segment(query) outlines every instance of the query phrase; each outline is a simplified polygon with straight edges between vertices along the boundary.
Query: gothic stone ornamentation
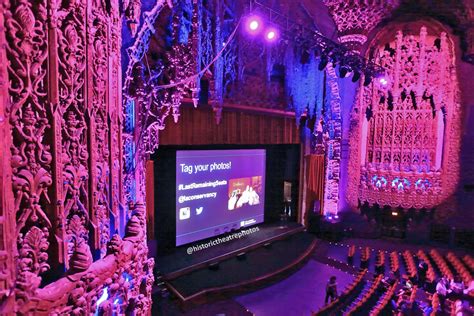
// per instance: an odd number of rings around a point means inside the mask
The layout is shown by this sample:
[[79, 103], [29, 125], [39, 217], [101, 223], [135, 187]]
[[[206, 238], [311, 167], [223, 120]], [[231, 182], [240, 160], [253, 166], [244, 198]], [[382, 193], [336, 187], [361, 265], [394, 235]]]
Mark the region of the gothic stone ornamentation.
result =
[[17, 271], [4, 271], [12, 275], [17, 275], [15, 294], [19, 304], [26, 302], [40, 284], [41, 280], [40, 274], [49, 269], [47, 252], [49, 248], [48, 235], [53, 225], [48, 214], [52, 211], [48, 206], [51, 201], [49, 189], [53, 183], [51, 146], [46, 139], [52, 132], [47, 106], [48, 102], [47, 57], [49, 45], [46, 35], [47, 31], [47, 7], [44, 1], [31, 2], [23, 0], [8, 3], [4, 18], [7, 47], [7, 59], [0, 62], [8, 66], [10, 104], [0, 104], [1, 107], [9, 106], [6, 110], [10, 126], [12, 139], [11, 156], [11, 187], [14, 197], [13, 210], [3, 210], [6, 215], [13, 217], [11, 222], [15, 223], [14, 234], [6, 237], [17, 242], [13, 249], [18, 249], [19, 256], [16, 260]]
[[384, 0], [380, 1], [374, 0], [324, 0], [325, 5], [327, 6], [336, 24], [341, 42], [344, 43], [350, 47], [357, 49], [366, 42], [368, 33], [381, 21], [389, 15], [391, 11], [399, 5], [399, 0]]
[[438, 205], [454, 193], [459, 177], [460, 111], [459, 94], [455, 69], [453, 47], [446, 34], [428, 34], [427, 27], [422, 27], [418, 35], [404, 35], [400, 30], [390, 45], [377, 47], [375, 58], [387, 71], [389, 83], [385, 86], [376, 82], [360, 90], [358, 99], [360, 111], [354, 114], [352, 122], [350, 176], [349, 196], [353, 196], [373, 204], [419, 208], [432, 207]]
[[[151, 307], [151, 301], [150, 297], [153, 281], [152, 272], [155, 261], [151, 258], [147, 258], [148, 252], [145, 234], [145, 210], [142, 204], [132, 205], [132, 214], [125, 230], [125, 236], [123, 240], [115, 234], [108, 244], [106, 256], [102, 259], [86, 266], [77, 266], [80, 268], [84, 268], [45, 287], [37, 290], [35, 296], [30, 298], [19, 312], [26, 313], [57, 315], [85, 315], [97, 313], [101, 315], [123, 315], [127, 314], [146, 315]], [[83, 262], [87, 260], [87, 255], [81, 254]]]
[[[0, 108], [1, 134], [9, 136], [1, 146], [10, 145], [11, 158], [6, 165], [3, 158], [1, 213], [7, 223], [1, 240], [10, 240], [4, 248], [17, 257], [7, 257], [0, 273], [7, 276], [0, 289], [2, 309], [1, 314], [65, 314], [80, 315], [94, 313], [100, 292], [108, 287], [110, 297], [120, 302], [115, 308], [120, 315], [130, 308], [146, 314], [150, 306], [150, 294], [153, 262], [147, 259], [143, 206], [136, 206], [132, 214], [132, 222], [122, 243], [115, 235], [113, 251], [107, 248], [112, 230], [124, 231], [125, 214], [118, 209], [122, 201], [121, 184], [121, 113], [120, 54], [119, 49], [121, 24], [118, 1], [90, 0], [66, 1], [40, 0], [12, 0], [3, 2], [0, 11], [0, 28], [6, 29], [0, 36], [0, 61], [0, 86], [5, 87], [0, 93]], [[50, 269], [54, 272], [67, 270], [67, 276], [49, 284], [43, 277]], [[107, 301], [98, 307], [102, 309], [113, 308]], [[2, 201], [4, 197], [11, 197], [10, 202]], [[129, 264], [135, 258], [139, 263]]]
[[[158, 0], [149, 12], [144, 13], [143, 22], [137, 35], [133, 45], [127, 49], [127, 53], [129, 60], [125, 74], [124, 85], [123, 90], [124, 94], [123, 103], [124, 123], [122, 136], [124, 145], [124, 196], [126, 203], [136, 202], [138, 200], [144, 200], [143, 194], [144, 192], [144, 177], [138, 172], [143, 171], [144, 153], [137, 153], [136, 142], [139, 135], [144, 136], [140, 126], [135, 125], [137, 109], [136, 103], [141, 96], [131, 91], [132, 84], [137, 85], [134, 78], [141, 78], [141, 75], [135, 72], [143, 70], [139, 64], [147, 53], [151, 38], [155, 32], [154, 25], [156, 20], [166, 4], [166, 0]], [[158, 131], [151, 127], [147, 131], [152, 140], [156, 137], [156, 144], [158, 144]], [[141, 104], [141, 108], [145, 109], [149, 109], [149, 105]], [[172, 7], [171, 2], [168, 2], [169, 7]]]
[[331, 64], [326, 69], [327, 75], [328, 77], [327, 82], [329, 93], [329, 99], [325, 101], [327, 103], [325, 111], [325, 138], [326, 166], [327, 164], [325, 180], [324, 205], [324, 214], [335, 214], [338, 212], [339, 192], [340, 165], [341, 153], [342, 122], [341, 115], [341, 99], [335, 71]]
[[[142, 201], [145, 193], [144, 164], [147, 155], [154, 152], [159, 144], [159, 132], [165, 128], [165, 121], [170, 114], [176, 124], [179, 120], [181, 103], [185, 97], [193, 98], [197, 106], [198, 82], [200, 78], [190, 81], [186, 79], [196, 74], [198, 69], [196, 53], [199, 42], [197, 34], [199, 20], [196, 18], [200, 15], [195, 11], [200, 9], [199, 5], [190, 1], [184, 1], [177, 4], [172, 10], [172, 17], [171, 26], [173, 39], [171, 48], [167, 51], [162, 51], [163, 58], [150, 67], [146, 55], [154, 29], [154, 23], [165, 5], [165, 1], [158, 1], [152, 10], [144, 15], [146, 22], [142, 27], [133, 46], [127, 50], [130, 59], [126, 75], [124, 90], [125, 97], [124, 102], [125, 124], [124, 128], [125, 158], [125, 195], [127, 202]], [[162, 86], [179, 82], [183, 83], [162, 89]]]

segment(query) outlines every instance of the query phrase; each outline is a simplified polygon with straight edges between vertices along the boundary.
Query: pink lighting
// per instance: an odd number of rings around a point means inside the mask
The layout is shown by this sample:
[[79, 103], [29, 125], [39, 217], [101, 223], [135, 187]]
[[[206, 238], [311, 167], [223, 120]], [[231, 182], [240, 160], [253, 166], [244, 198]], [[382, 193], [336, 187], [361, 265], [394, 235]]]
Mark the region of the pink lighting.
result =
[[252, 20], [249, 24], [249, 29], [253, 31], [257, 30], [259, 26], [259, 24], [257, 20]]
[[266, 32], [265, 37], [267, 41], [271, 42], [275, 41], [278, 37], [278, 35], [277, 30], [273, 28], [270, 28], [266, 30]]
[[388, 80], [384, 77], [380, 77], [379, 79], [379, 83], [383, 85], [384, 86], [386, 86], [388, 84]]
[[245, 27], [248, 33], [252, 34], [256, 34], [260, 32], [261, 29], [263, 24], [261, 18], [255, 15], [251, 16], [249, 16], [246, 20]]

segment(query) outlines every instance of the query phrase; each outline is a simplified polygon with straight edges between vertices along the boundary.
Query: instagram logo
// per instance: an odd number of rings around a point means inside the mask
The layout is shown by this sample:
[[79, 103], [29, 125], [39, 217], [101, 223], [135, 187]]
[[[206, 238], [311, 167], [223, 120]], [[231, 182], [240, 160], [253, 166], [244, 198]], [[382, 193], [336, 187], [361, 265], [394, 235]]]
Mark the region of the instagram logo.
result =
[[190, 218], [191, 210], [190, 212], [190, 207], [183, 207], [185, 208], [180, 208], [179, 215], [179, 220], [183, 220], [188, 219]]

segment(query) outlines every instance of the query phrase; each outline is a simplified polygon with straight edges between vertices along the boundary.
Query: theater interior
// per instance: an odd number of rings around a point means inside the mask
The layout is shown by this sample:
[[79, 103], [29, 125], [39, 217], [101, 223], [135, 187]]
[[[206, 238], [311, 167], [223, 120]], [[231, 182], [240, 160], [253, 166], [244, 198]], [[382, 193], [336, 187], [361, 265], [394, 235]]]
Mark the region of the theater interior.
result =
[[474, 0], [0, 0], [0, 281], [0, 315], [151, 315], [180, 316], [453, 315], [474, 315], [474, 127], [474, 39]]

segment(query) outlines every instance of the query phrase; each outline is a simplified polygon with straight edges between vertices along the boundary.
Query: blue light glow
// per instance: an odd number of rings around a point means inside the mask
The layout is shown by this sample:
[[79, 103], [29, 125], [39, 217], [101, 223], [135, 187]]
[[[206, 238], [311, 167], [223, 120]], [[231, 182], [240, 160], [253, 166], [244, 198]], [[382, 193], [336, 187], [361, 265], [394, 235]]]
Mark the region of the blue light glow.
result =
[[103, 290], [103, 292], [100, 298], [97, 300], [96, 305], [97, 308], [95, 312], [95, 315], [99, 315], [99, 311], [98, 307], [105, 301], [107, 300], [109, 295], [108, 293], [108, 289], [106, 286]]

